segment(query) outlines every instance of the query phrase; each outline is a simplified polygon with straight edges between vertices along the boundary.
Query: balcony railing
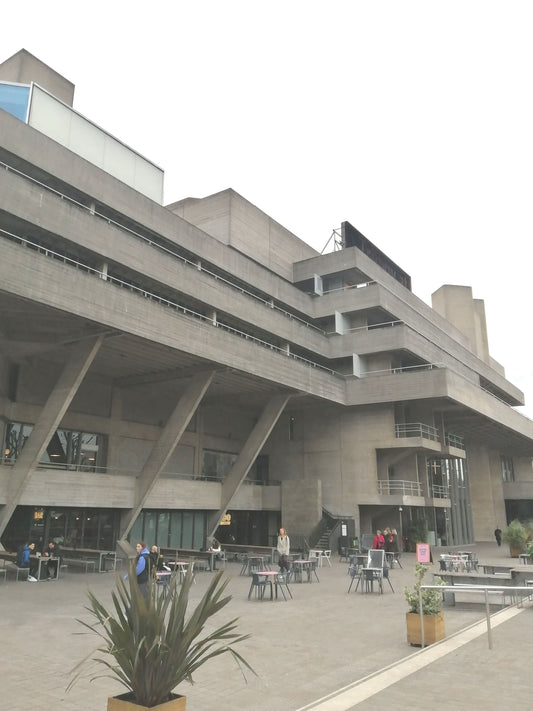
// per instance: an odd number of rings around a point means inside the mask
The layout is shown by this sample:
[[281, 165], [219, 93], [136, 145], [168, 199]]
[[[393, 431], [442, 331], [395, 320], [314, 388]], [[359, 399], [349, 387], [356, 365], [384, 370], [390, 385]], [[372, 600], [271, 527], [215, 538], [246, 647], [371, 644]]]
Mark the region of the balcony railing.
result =
[[397, 438], [421, 437], [435, 441], [439, 440], [438, 430], [434, 427], [419, 422], [417, 423], [404, 423], [395, 425], [395, 434]]
[[460, 436], [453, 433], [446, 433], [445, 437], [445, 441], [446, 445], [454, 447], [460, 449], [464, 450], [465, 448], [464, 442], [464, 438]]
[[450, 498], [450, 491], [449, 487], [440, 485], [431, 485], [431, 494], [432, 498]]
[[381, 495], [397, 495], [422, 496], [423, 492], [421, 483], [407, 480], [378, 480], [378, 493]]

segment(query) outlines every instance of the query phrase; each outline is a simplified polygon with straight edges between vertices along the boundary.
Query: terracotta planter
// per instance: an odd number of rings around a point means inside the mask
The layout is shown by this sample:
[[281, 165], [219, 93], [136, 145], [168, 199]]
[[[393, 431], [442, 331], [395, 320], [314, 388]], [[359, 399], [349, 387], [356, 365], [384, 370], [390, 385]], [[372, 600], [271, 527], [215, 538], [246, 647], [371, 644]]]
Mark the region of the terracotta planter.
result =
[[518, 547], [510, 546], [510, 557], [513, 558], [518, 558], [522, 551], [522, 547]]
[[[442, 611], [434, 615], [424, 615], [424, 642], [425, 646], [437, 642], [445, 637], [444, 615]], [[420, 615], [417, 613], [406, 613], [407, 633], [407, 642], [413, 646], [422, 646], [421, 634]]]
[[186, 707], [186, 696], [174, 695], [172, 699], [168, 701], [153, 707], [142, 706], [135, 703], [131, 700], [131, 694], [127, 693], [116, 697], [109, 697], [107, 711], [185, 711]]

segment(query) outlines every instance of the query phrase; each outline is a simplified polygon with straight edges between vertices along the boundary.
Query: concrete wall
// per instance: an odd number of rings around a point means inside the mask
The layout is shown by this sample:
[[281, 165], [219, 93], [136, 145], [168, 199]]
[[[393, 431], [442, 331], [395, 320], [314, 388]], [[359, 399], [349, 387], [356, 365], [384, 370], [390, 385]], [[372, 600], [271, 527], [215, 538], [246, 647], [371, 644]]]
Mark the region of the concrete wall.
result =
[[74, 84], [35, 57], [26, 50], [22, 49], [14, 55], [0, 64], [0, 80], [29, 85], [32, 81], [38, 84], [72, 108], [75, 88]]
[[494, 539], [493, 532], [498, 524], [502, 529], [506, 522], [502, 480], [500, 456], [498, 452], [491, 451], [481, 446], [469, 446], [467, 450], [467, 461], [472, 507], [472, 515], [475, 537], [476, 541], [490, 541]]
[[290, 539], [291, 531], [295, 533], [309, 534], [322, 518], [322, 493], [320, 480], [308, 479], [282, 481], [281, 490], [281, 525], [286, 528]]
[[434, 309], [467, 336], [472, 350], [482, 360], [489, 364], [488, 341], [484, 304], [482, 300], [474, 300], [472, 294], [472, 288], [468, 286], [445, 285], [432, 294], [432, 305]]
[[225, 244], [229, 245], [263, 265], [285, 279], [292, 281], [292, 268], [293, 262], [316, 255], [316, 251], [266, 214], [233, 190], [227, 190], [201, 199], [187, 199], [167, 206], [169, 210], [200, 228]]

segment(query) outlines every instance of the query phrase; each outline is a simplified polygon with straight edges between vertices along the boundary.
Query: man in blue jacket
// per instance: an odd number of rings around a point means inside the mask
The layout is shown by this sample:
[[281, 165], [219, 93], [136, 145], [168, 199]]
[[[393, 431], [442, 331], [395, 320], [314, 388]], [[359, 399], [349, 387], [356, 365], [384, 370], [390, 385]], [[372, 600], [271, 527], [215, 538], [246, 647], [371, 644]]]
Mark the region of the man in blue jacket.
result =
[[28, 581], [33, 582], [38, 582], [35, 576], [36, 570], [35, 566], [31, 564], [31, 555], [35, 549], [35, 544], [32, 540], [23, 546], [18, 555], [16, 563], [21, 568], [29, 568]]
[[137, 581], [142, 594], [146, 599], [148, 591], [148, 581], [150, 573], [151, 564], [150, 553], [147, 548], [146, 545], [142, 540], [136, 543], [137, 556], [135, 573], [136, 571]]

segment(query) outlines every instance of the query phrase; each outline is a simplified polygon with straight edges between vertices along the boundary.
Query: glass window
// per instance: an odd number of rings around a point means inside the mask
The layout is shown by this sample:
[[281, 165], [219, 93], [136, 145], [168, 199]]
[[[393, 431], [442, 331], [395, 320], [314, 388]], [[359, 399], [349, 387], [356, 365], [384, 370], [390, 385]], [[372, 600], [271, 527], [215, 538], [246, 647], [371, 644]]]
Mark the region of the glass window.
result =
[[237, 458], [237, 454], [213, 450], [203, 450], [202, 463], [202, 476], [208, 478], [214, 478], [219, 479], [223, 478], [228, 474]]
[[0, 107], [20, 120], [26, 123], [30, 88], [29, 86], [11, 84], [0, 82]]
[[[54, 434], [41, 458], [40, 463], [58, 467], [82, 471], [96, 471], [105, 467], [105, 437], [99, 434], [74, 431], [59, 428]], [[33, 429], [33, 425], [20, 423], [9, 423], [7, 426], [4, 447], [4, 456], [7, 461], [15, 461], [25, 444]]]
[[6, 428], [6, 432], [4, 448], [4, 454], [6, 461], [15, 461], [22, 450], [33, 429], [33, 425], [20, 423], [9, 423]]
[[144, 540], [149, 549], [156, 541], [156, 530], [157, 518], [155, 512], [144, 512], [144, 523], [143, 538], [140, 540]]
[[169, 547], [179, 549], [181, 542], [182, 517], [182, 513], [174, 510], [171, 514], [171, 526], [169, 543]]
[[514, 482], [515, 479], [514, 474], [514, 469], [513, 458], [501, 455], [501, 460], [502, 478], [503, 482]]
[[193, 511], [184, 511], [182, 515], [183, 516], [182, 523], [182, 528], [181, 547], [191, 549], [189, 548], [193, 548]]
[[205, 524], [206, 518], [204, 512], [194, 512], [194, 526], [193, 549], [200, 549], [204, 546], [205, 536]]
[[157, 531], [157, 536], [155, 542], [158, 546], [162, 546], [167, 547], [169, 543], [169, 527], [170, 517], [168, 512], [161, 512], [158, 514]]

